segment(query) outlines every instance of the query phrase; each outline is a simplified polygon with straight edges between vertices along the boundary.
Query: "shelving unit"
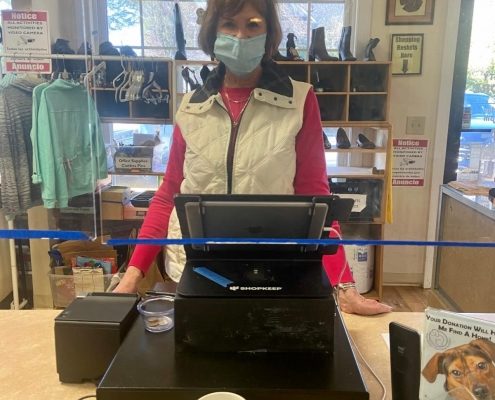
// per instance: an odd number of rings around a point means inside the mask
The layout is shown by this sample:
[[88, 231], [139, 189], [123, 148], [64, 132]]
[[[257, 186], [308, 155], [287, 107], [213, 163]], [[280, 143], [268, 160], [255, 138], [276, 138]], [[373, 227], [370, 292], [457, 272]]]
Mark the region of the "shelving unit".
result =
[[90, 90], [95, 100], [96, 105], [100, 118], [103, 123], [126, 123], [131, 122], [145, 124], [165, 124], [172, 123], [173, 117], [173, 100], [171, 83], [172, 81], [173, 61], [158, 60], [148, 59], [133, 61], [126, 60], [125, 62], [127, 72], [140, 70], [145, 72], [144, 77], [149, 80], [151, 71], [154, 75], [154, 79], [157, 83], [159, 88], [155, 88], [151, 89], [152, 93], [156, 94], [160, 93], [162, 100], [156, 104], [145, 101], [141, 96], [135, 100], [122, 100], [119, 91], [119, 86], [114, 87], [111, 81], [107, 81], [105, 86], [96, 86], [92, 80]]
[[[348, 222], [341, 225], [345, 238], [367, 238], [375, 240], [383, 239], [390, 177], [390, 164], [392, 148], [392, 128], [389, 122], [389, 111], [391, 72], [389, 62], [336, 62], [279, 62], [278, 64], [294, 79], [307, 82], [313, 85], [318, 101], [324, 130], [334, 135], [336, 128], [343, 128], [351, 142], [351, 148], [345, 149], [333, 148], [325, 151], [327, 155], [336, 159], [335, 166], [328, 169], [329, 179], [332, 191], [336, 194], [355, 198], [357, 206]], [[206, 64], [211, 70], [217, 63], [209, 61], [197, 61], [191, 60], [165, 62], [171, 96], [166, 110], [157, 117], [152, 113], [144, 113], [134, 103], [118, 105], [114, 114], [109, 110], [100, 111], [103, 122], [127, 122], [147, 124], [172, 124], [175, 112], [184, 94], [190, 90], [181, 72], [189, 67], [191, 80], [201, 83], [200, 70]], [[383, 250], [382, 246], [376, 246], [374, 253], [374, 283], [372, 289], [366, 296], [373, 298], [381, 298], [382, 290]], [[108, 104], [115, 103], [112, 90], [107, 88], [96, 88], [94, 92], [98, 102], [108, 109]], [[356, 141], [359, 134], [363, 134], [377, 146], [373, 149], [364, 149], [357, 146]], [[160, 173], [151, 172], [142, 174], [160, 176]], [[141, 175], [140, 173], [125, 173], [120, 172], [116, 174]], [[104, 101], [105, 96], [109, 97], [108, 101]]]
[[[389, 121], [389, 111], [391, 72], [389, 62], [335, 61], [333, 62], [281, 62], [277, 63], [294, 79], [305, 81], [312, 84], [319, 104], [323, 127], [327, 135], [335, 135], [336, 128], [344, 129], [351, 143], [351, 148], [347, 149], [334, 148], [326, 150], [327, 156], [336, 156], [335, 166], [326, 168], [333, 194], [355, 198], [355, 205], [349, 222], [342, 224], [342, 230], [345, 238], [367, 238], [375, 240], [383, 239], [390, 177], [390, 165], [392, 150], [392, 127]], [[380, 299], [382, 295], [383, 246], [376, 246], [374, 253], [374, 281], [372, 289], [365, 296]], [[373, 149], [364, 149], [357, 146], [356, 141], [359, 134], [363, 134], [377, 146]]]

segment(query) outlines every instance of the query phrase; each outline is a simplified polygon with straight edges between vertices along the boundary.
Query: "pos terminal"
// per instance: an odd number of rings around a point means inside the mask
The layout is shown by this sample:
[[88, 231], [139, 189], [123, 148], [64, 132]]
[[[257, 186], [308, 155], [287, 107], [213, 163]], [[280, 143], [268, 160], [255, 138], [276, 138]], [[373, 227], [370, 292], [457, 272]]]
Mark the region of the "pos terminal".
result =
[[[187, 261], [177, 289], [175, 304], [175, 335], [177, 349], [216, 352], [258, 351], [265, 352], [331, 352], [333, 348], [333, 319], [335, 308], [331, 289], [321, 262], [322, 253], [333, 254], [338, 246], [324, 247], [309, 243], [300, 244], [297, 239], [320, 239], [326, 220], [341, 219], [350, 214], [353, 201], [336, 197], [248, 195], [179, 195], [174, 199], [183, 237], [213, 239], [207, 244], [194, 244], [185, 246]], [[247, 238], [260, 239], [263, 243], [250, 244], [242, 241]], [[214, 243], [215, 238], [229, 239], [230, 243]], [[274, 245], [270, 239], [282, 239]]]
[[145, 331], [142, 320], [138, 318], [123, 343], [97, 389], [97, 400], [171, 399], [176, 400], [195, 400], [211, 392], [232, 392], [251, 400], [279, 400], [370, 399], [360, 373], [321, 261], [322, 255], [336, 251], [337, 245], [323, 246], [318, 242], [324, 232], [324, 226], [335, 220], [344, 220], [350, 213], [354, 201], [333, 196], [239, 195], [179, 195], [174, 200], [184, 240], [187, 261], [177, 289], [175, 304], [175, 328], [171, 331], [157, 334]]

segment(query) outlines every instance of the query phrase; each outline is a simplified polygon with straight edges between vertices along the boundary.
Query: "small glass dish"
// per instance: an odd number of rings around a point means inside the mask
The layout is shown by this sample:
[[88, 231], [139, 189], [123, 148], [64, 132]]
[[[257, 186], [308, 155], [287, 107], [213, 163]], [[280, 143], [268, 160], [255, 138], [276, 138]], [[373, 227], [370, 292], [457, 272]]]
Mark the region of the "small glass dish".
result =
[[151, 332], [164, 332], [174, 328], [174, 298], [170, 296], [157, 296], [147, 298], [138, 303], [137, 307], [139, 312], [143, 317], [145, 325], [145, 329]]

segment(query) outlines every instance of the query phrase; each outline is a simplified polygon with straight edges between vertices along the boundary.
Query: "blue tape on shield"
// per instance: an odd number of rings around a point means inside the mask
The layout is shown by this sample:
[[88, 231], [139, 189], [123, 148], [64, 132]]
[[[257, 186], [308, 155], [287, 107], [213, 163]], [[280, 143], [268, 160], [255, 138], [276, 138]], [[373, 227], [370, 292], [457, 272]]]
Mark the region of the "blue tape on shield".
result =
[[234, 282], [212, 271], [206, 267], [195, 267], [194, 266], [193, 271], [199, 274], [213, 282], [223, 287], [227, 288], [229, 284], [230, 285]]

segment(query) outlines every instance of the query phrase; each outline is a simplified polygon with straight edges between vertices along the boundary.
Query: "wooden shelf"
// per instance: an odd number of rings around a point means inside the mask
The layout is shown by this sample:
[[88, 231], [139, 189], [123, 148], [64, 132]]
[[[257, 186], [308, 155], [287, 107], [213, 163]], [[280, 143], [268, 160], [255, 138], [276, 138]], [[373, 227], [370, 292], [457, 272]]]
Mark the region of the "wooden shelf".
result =
[[147, 124], [152, 124], [157, 125], [172, 124], [172, 119], [147, 118], [125, 117], [114, 118], [112, 117], [101, 117], [100, 120], [104, 123], [124, 123]]
[[379, 174], [367, 175], [339, 174], [335, 174], [333, 173], [328, 175], [329, 178], [337, 178], [358, 179], [362, 179], [379, 180], [383, 180], [385, 179], [385, 175]]
[[138, 176], [164, 176], [164, 172], [152, 172], [154, 171], [148, 172], [123, 172], [119, 171], [119, 172], [109, 170], [108, 173], [110, 175], [116, 175], [123, 176], [121, 175]]
[[348, 149], [331, 148], [333, 149], [325, 149], [325, 152], [330, 153], [348, 153], [367, 154], [386, 153], [387, 149], [383, 147], [377, 147], [374, 149], [364, 149], [356, 147], [352, 147]]

